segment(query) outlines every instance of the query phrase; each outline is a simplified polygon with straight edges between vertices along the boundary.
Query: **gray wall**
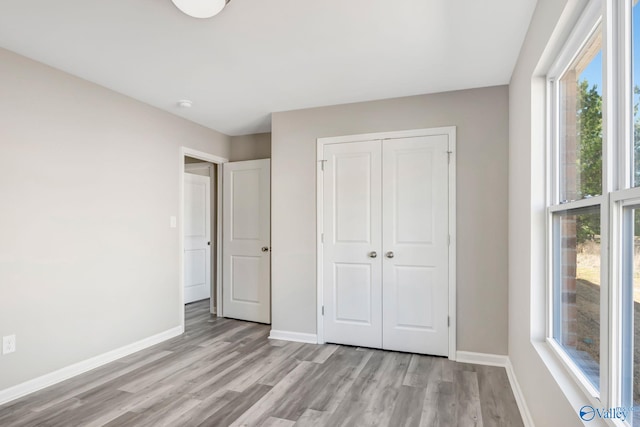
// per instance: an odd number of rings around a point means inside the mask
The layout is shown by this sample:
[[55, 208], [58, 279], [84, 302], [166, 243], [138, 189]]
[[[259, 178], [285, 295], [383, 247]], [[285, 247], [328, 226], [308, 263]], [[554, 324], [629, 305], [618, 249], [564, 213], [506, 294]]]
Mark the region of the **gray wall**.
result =
[[[586, 396], [580, 391], [545, 343], [545, 170], [545, 75], [586, 1], [575, 0], [539, 0], [510, 83], [509, 92], [509, 346], [509, 356], [534, 422], [540, 426], [582, 426], [578, 413], [579, 408], [588, 402]], [[588, 425], [605, 425], [596, 419]]]
[[230, 161], [238, 161], [271, 158], [271, 133], [261, 133], [259, 134], [254, 134], [231, 137], [231, 148]]
[[223, 157], [230, 156], [230, 138], [116, 93], [4, 50], [0, 49], [0, 192], [2, 199], [0, 214], [0, 335], [17, 334], [17, 352], [0, 357], [0, 390], [170, 329], [180, 325], [178, 229], [169, 227], [169, 217], [179, 215], [179, 147], [183, 145]]
[[320, 137], [457, 125], [457, 204], [458, 260], [457, 275], [458, 297], [458, 350], [503, 354], [507, 353], [507, 244], [508, 113], [508, 87], [494, 87], [278, 113], [273, 114], [272, 137], [272, 321], [274, 330], [316, 334], [316, 139]]

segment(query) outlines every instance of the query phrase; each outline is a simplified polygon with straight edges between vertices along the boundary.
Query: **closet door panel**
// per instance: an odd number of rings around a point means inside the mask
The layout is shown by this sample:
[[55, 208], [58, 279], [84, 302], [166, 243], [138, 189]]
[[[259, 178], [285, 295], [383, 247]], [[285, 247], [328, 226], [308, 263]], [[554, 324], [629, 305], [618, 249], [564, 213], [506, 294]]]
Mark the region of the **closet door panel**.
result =
[[382, 200], [383, 224], [383, 349], [448, 356], [448, 137], [444, 135], [432, 136], [383, 141], [383, 196]]
[[382, 277], [380, 252], [381, 246], [381, 140], [374, 141], [326, 145], [324, 150], [323, 197], [323, 228], [324, 234], [323, 255], [324, 337], [325, 341], [346, 344], [381, 348], [382, 344]]

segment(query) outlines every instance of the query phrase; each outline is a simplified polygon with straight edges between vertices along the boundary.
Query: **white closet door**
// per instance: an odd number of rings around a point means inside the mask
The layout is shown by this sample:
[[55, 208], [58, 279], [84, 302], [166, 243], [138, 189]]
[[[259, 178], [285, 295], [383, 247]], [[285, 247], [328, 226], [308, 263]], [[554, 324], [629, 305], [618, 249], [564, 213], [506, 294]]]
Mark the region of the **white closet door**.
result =
[[223, 316], [233, 318], [270, 324], [270, 161], [266, 159], [239, 162], [225, 163], [223, 169]]
[[380, 348], [382, 344], [381, 293], [381, 167], [381, 140], [367, 142], [332, 144], [324, 147], [324, 157], [325, 161], [323, 177], [324, 242], [323, 247], [323, 297], [325, 306], [324, 325], [324, 340], [330, 342]]
[[210, 177], [184, 173], [184, 180], [184, 300], [185, 304], [210, 297], [211, 283], [211, 253], [210, 238], [211, 234], [210, 219]]
[[383, 348], [387, 349], [444, 356], [448, 354], [448, 138], [444, 135], [432, 136], [383, 141], [383, 251]]

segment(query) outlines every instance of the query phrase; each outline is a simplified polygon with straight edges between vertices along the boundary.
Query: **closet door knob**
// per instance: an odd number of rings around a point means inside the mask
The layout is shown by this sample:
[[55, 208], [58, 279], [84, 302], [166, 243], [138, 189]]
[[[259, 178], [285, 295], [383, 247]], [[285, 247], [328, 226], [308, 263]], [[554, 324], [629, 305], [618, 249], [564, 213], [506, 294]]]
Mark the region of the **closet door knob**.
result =
[[377, 252], [375, 251], [373, 251], [369, 253], [369, 257], [372, 258], [376, 258], [377, 256]]
[[392, 259], [390, 258], [394, 258], [394, 253], [391, 251], [387, 252], [385, 255], [386, 257]]

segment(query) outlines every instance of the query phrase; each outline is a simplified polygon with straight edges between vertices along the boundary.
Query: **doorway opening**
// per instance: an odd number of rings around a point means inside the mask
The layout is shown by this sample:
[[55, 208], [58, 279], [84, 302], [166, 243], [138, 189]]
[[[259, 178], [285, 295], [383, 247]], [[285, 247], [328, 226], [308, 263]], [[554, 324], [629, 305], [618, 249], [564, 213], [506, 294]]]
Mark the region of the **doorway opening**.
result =
[[216, 186], [218, 165], [190, 157], [185, 155], [184, 196], [184, 233], [183, 237], [184, 253], [184, 304], [189, 304], [209, 300], [209, 312], [215, 315], [217, 311], [216, 302], [216, 292], [217, 284], [215, 279], [217, 267], [215, 260], [216, 253], [219, 249], [215, 243], [216, 231], [215, 227], [217, 216], [217, 196]]
[[[184, 332], [186, 312], [190, 320], [197, 315], [224, 317], [270, 324], [270, 159], [263, 159], [233, 162], [202, 152], [182, 147], [180, 157], [180, 196], [179, 235], [180, 279], [179, 298], [182, 327]], [[186, 311], [185, 304], [192, 304]]]
[[222, 218], [221, 212], [222, 196], [221, 180], [222, 164], [229, 160], [206, 153], [182, 147], [180, 158], [180, 204], [179, 226], [180, 256], [179, 307], [183, 332], [186, 326], [185, 315], [187, 303], [192, 309], [196, 306], [197, 312], [206, 311], [215, 316], [222, 315], [221, 304], [221, 240]]

